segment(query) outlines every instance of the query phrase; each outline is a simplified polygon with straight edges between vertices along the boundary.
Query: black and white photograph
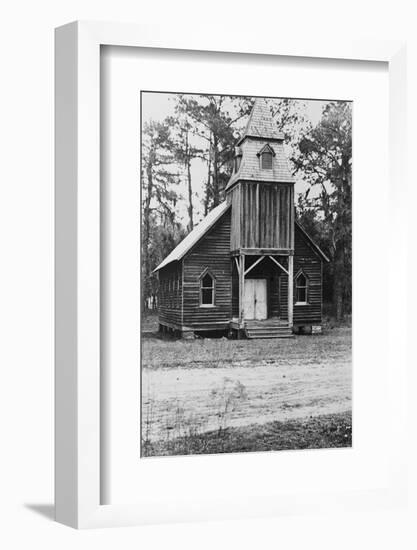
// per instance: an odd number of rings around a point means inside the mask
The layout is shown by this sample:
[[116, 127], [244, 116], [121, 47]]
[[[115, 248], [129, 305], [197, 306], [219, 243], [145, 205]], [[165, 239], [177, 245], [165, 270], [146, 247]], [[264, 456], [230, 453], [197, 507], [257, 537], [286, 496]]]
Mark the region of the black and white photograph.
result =
[[213, 95], [166, 91], [140, 91], [141, 149], [140, 175], [141, 195], [141, 413], [140, 458], [164, 456], [340, 448], [352, 447], [352, 102], [333, 99], [318, 99]]
[[2, 396], [2, 497], [0, 549], [155, 550], [312, 550], [417, 550], [417, 438], [413, 436], [417, 419], [417, 347], [413, 342], [417, 302], [414, 281], [417, 270], [415, 209], [417, 202], [416, 170], [413, 159], [417, 146], [417, 45], [415, 3], [370, 1], [336, 5], [328, 0], [262, 3], [215, 0], [198, 4], [189, 0], [150, 2], [79, 0], [69, 2], [16, 0], [2, 3], [2, 205], [1, 334]]

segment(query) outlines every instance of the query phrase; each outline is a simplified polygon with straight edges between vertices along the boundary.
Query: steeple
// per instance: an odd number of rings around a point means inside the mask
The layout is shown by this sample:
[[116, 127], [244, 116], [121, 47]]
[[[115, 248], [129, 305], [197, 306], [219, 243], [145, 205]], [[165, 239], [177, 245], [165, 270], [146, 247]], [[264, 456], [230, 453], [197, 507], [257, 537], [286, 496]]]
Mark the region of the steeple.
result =
[[[273, 117], [269, 106], [265, 99], [257, 98], [252, 109], [245, 131], [238, 141], [235, 150], [235, 160], [232, 175], [226, 187], [228, 193], [238, 181], [278, 183], [295, 183], [284, 150], [284, 134], [278, 130], [277, 125]], [[267, 162], [263, 162], [266, 157]]]
[[236, 145], [240, 145], [247, 137], [255, 138], [259, 138], [267, 140], [283, 140], [284, 136], [283, 133], [279, 132], [276, 124], [273, 119], [270, 107], [264, 98], [256, 98], [248, 121], [244, 132]]
[[278, 130], [267, 102], [263, 99], [256, 99], [245, 130], [236, 147], [234, 170], [226, 188], [227, 202], [232, 205], [231, 235], [230, 245], [232, 254], [264, 254], [266, 249], [271, 254], [291, 254], [294, 249], [294, 182], [284, 148], [284, 135]]

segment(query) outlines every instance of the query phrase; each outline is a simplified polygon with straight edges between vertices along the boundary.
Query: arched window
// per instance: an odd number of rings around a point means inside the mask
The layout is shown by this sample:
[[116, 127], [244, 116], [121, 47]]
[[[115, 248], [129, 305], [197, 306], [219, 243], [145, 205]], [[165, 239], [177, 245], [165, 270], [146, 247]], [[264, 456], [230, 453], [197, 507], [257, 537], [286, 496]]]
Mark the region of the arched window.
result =
[[272, 156], [273, 158], [272, 152], [268, 151], [264, 151], [261, 155], [261, 169], [272, 169]]
[[308, 280], [304, 273], [300, 272], [296, 277], [295, 282], [295, 288], [296, 304], [308, 304]]
[[214, 306], [215, 300], [215, 280], [213, 276], [210, 272], [206, 271], [200, 278], [200, 306], [207, 307]]

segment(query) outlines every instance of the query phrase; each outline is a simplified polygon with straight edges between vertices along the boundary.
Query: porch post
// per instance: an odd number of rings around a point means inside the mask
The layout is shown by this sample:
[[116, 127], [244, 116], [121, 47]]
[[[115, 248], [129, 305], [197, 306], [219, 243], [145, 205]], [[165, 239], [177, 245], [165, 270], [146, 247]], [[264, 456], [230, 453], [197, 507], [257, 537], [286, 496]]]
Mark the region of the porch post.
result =
[[288, 256], [288, 321], [289, 327], [293, 327], [293, 292], [294, 288], [293, 271], [294, 257], [292, 254]]
[[244, 289], [245, 276], [244, 272], [245, 270], [245, 266], [244, 255], [240, 253], [239, 260], [239, 264], [240, 268], [239, 273], [239, 326], [240, 328], [243, 324], [244, 313], [243, 311]]

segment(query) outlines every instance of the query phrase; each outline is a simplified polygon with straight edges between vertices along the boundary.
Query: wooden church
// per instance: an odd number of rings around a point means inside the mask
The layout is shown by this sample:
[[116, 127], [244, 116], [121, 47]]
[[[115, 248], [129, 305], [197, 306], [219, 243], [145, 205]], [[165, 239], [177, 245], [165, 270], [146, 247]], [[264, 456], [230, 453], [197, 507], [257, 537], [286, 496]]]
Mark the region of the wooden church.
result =
[[161, 331], [174, 331], [186, 337], [218, 331], [232, 336], [254, 338], [272, 338], [289, 337], [297, 330], [319, 332], [322, 320], [322, 266], [328, 259], [295, 219], [294, 196], [294, 183], [284, 151], [284, 135], [278, 131], [266, 100], [256, 99], [247, 126], [235, 149], [233, 173], [226, 187], [226, 200], [211, 211], [201, 222], [162, 262], [155, 270], [159, 279], [159, 327]]

